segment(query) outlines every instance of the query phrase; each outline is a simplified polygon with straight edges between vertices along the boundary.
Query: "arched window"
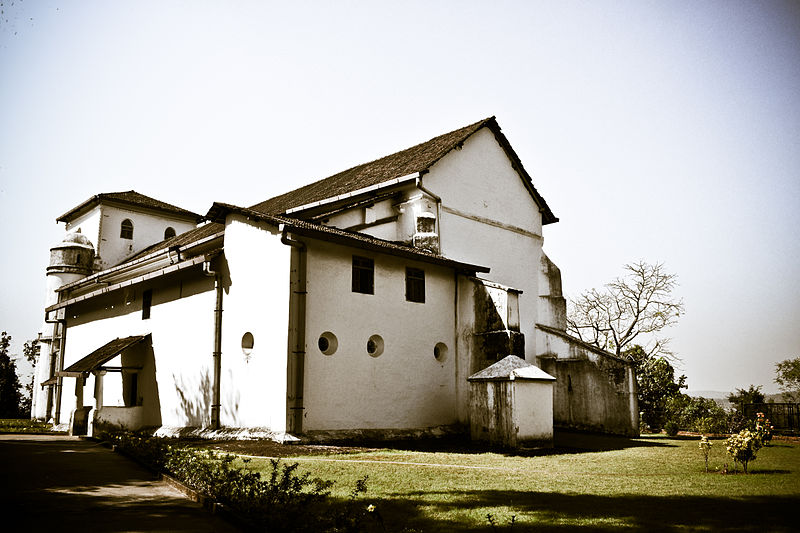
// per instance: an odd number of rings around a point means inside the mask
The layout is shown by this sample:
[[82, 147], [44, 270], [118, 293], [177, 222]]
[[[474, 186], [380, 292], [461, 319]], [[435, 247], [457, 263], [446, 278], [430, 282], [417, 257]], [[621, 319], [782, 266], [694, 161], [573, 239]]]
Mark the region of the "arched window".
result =
[[176, 236], [176, 232], [174, 228], [170, 227], [167, 227], [164, 233], [164, 239], [168, 239]]
[[121, 228], [120, 237], [124, 239], [133, 239], [133, 231], [134, 229], [132, 221], [129, 219], [124, 219], [121, 224]]

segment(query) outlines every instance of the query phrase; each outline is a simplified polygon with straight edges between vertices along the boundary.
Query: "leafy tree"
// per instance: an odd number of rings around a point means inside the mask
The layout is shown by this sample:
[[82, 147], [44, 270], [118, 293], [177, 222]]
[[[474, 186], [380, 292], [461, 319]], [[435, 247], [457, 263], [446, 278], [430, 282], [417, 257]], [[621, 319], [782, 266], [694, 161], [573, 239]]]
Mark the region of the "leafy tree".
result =
[[636, 370], [638, 390], [639, 409], [642, 414], [642, 421], [654, 430], [662, 428], [667, 419], [667, 400], [681, 395], [679, 390], [686, 387], [686, 375], [681, 375], [676, 381], [674, 368], [665, 358], [648, 356], [641, 346], [635, 345], [621, 355], [636, 360]]
[[570, 307], [567, 318], [567, 330], [585, 342], [619, 355], [636, 343], [642, 346], [648, 356], [661, 356], [670, 359], [674, 357], [667, 347], [668, 339], [655, 335], [665, 328], [674, 324], [684, 311], [683, 301], [675, 298], [672, 293], [677, 285], [677, 275], [666, 272], [662, 263], [652, 264], [640, 261], [625, 265], [626, 274], [606, 285], [603, 290], [592, 289], [581, 294], [575, 299], [570, 299]]
[[735, 393], [728, 394], [727, 400], [733, 405], [735, 409], [740, 410], [743, 404], [754, 403], [765, 403], [765, 396], [761, 391], [762, 386], [755, 386], [751, 384], [747, 390], [741, 388], [737, 388]]
[[9, 349], [11, 341], [11, 337], [4, 330], [0, 336], [0, 418], [15, 418], [20, 416], [20, 406], [22, 398], [20, 390], [21, 388], [17, 373], [16, 364], [9, 354]]
[[787, 402], [800, 403], [800, 356], [793, 359], [789, 359], [776, 363], [776, 374], [775, 383], [779, 385], [784, 397]]
[[[32, 404], [34, 380], [35, 376], [32, 375], [29, 382], [24, 386], [25, 392], [22, 397], [20, 405], [20, 413], [22, 417], [26, 418], [30, 417]], [[35, 368], [40, 350], [40, 345], [38, 339], [34, 339], [25, 342], [23, 346], [23, 355], [33, 368]]]
[[726, 433], [728, 425], [727, 412], [713, 400], [700, 397], [694, 397], [681, 393], [668, 399], [666, 403], [666, 418], [676, 423], [681, 430], [696, 431], [702, 433]]

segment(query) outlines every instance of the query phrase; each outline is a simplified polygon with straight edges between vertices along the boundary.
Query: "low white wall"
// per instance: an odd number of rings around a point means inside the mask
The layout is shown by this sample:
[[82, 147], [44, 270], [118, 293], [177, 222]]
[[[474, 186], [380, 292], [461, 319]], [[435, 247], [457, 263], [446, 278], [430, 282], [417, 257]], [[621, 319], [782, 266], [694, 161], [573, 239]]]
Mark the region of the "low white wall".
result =
[[514, 380], [513, 385], [514, 393], [513, 408], [513, 419], [516, 430], [516, 446], [552, 446], [553, 442], [553, 381]]
[[98, 431], [105, 428], [110, 429], [114, 429], [121, 428], [127, 430], [135, 430], [140, 429], [146, 425], [145, 422], [144, 409], [141, 407], [103, 407], [99, 409], [92, 409], [89, 413], [89, 425], [88, 434], [92, 436], [96, 435]]

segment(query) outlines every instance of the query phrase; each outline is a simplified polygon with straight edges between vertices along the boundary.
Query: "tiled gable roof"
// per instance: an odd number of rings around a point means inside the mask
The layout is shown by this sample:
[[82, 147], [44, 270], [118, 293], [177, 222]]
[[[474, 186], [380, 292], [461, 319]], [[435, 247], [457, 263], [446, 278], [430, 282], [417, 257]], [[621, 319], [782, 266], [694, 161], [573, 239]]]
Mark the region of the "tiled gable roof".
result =
[[558, 220], [534, 187], [530, 177], [522, 166], [521, 162], [502, 133], [494, 117], [490, 117], [412, 147], [368, 163], [363, 164], [310, 184], [251, 206], [253, 210], [268, 214], [282, 214], [291, 209], [352, 192], [415, 173], [426, 171], [449, 152], [460, 146], [472, 135], [484, 127], [489, 127], [504, 150], [542, 212], [543, 224], [552, 223]]
[[97, 194], [57, 218], [57, 222], [67, 222], [82, 211], [100, 203], [105, 200], [118, 203], [147, 208], [169, 213], [192, 219], [199, 221], [202, 217], [197, 214], [187, 210], [147, 196], [132, 190], [128, 191]]
[[363, 164], [310, 184], [251, 206], [253, 210], [268, 214], [284, 213], [289, 209], [354, 191], [428, 169], [441, 158], [489, 122], [494, 122], [494, 117], [491, 117], [409, 148], [371, 162]]

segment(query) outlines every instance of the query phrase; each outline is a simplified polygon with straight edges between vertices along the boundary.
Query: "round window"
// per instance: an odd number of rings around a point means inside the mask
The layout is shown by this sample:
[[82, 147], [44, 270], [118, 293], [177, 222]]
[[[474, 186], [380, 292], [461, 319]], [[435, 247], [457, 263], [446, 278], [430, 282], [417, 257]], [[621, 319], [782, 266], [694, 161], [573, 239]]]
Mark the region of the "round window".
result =
[[384, 349], [384, 341], [380, 335], [373, 335], [368, 339], [366, 347], [368, 354], [373, 357], [379, 357], [383, 353]]
[[338, 347], [338, 341], [336, 337], [333, 333], [329, 332], [323, 332], [318, 339], [318, 347], [321, 352], [325, 355], [333, 355], [336, 351]]
[[440, 342], [435, 345], [434, 350], [434, 356], [437, 361], [442, 362], [446, 361], [448, 353], [448, 348], [445, 344]]

